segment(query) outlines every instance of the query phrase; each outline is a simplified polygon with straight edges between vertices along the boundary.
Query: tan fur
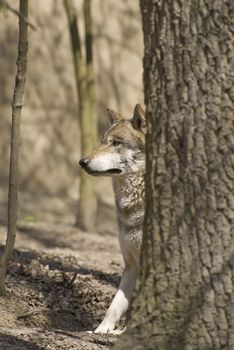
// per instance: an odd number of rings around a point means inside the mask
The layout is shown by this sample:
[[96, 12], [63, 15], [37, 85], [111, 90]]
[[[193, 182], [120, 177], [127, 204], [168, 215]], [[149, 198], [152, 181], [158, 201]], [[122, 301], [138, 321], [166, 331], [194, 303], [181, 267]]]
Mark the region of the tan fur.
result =
[[89, 156], [80, 161], [80, 165], [90, 174], [96, 176], [102, 175], [109, 176], [113, 176], [113, 187], [115, 195], [119, 233], [119, 241], [125, 265], [124, 271], [119, 288], [109, 308], [103, 321], [95, 331], [97, 333], [113, 333], [117, 332], [116, 327], [121, 317], [128, 308], [131, 297], [139, 270], [140, 251], [142, 242], [142, 234], [144, 214], [144, 197], [145, 149], [145, 137], [146, 129], [144, 113], [140, 105], [136, 105], [132, 119], [127, 119], [112, 110], [107, 111], [112, 125], [104, 135], [100, 147]]

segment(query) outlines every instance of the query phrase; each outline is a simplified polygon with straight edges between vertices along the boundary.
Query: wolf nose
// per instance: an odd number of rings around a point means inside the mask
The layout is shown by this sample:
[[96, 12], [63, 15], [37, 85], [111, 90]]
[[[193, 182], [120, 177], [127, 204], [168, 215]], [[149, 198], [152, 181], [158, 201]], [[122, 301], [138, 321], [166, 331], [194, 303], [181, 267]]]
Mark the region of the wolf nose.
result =
[[80, 164], [81, 168], [85, 168], [88, 164], [89, 163], [89, 159], [87, 158], [83, 158], [79, 161], [79, 166]]

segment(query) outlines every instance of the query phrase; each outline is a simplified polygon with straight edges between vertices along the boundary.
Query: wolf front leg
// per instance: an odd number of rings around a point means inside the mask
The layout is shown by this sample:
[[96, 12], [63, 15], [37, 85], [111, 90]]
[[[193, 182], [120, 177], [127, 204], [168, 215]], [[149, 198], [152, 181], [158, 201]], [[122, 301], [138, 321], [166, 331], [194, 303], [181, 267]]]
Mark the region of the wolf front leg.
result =
[[113, 333], [117, 334], [120, 332], [114, 331], [121, 317], [128, 309], [132, 294], [134, 288], [137, 275], [137, 271], [134, 269], [126, 266], [120, 283], [119, 288], [110, 306], [107, 311], [104, 319], [94, 332], [95, 333]]

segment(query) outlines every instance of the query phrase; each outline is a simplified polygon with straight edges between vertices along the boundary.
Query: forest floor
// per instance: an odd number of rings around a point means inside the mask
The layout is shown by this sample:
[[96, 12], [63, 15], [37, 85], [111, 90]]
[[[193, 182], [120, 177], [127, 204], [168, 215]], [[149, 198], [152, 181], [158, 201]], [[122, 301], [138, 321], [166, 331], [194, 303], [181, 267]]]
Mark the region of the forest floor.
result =
[[[15, 250], [8, 271], [6, 290], [6, 295], [0, 298], [0, 350], [6, 350], [55, 350], [72, 349], [83, 350], [109, 349], [117, 340], [117, 336], [107, 335], [101, 335], [87, 332], [94, 330], [102, 319], [119, 283], [122, 270], [122, 258], [119, 250], [117, 236], [112, 233], [99, 234], [95, 233], [85, 233], [69, 224], [36, 222], [24, 222], [19, 222]], [[0, 244], [5, 242], [6, 226], [0, 226]]]

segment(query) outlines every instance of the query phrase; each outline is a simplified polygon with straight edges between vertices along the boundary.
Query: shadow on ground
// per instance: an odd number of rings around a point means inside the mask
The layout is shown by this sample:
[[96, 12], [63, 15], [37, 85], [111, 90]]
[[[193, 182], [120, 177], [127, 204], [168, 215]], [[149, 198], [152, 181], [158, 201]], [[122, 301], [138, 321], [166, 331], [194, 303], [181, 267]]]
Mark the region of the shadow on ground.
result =
[[[12, 261], [9, 266], [8, 273], [8, 288], [7, 299], [11, 301], [11, 311], [16, 314], [16, 321], [22, 326], [45, 327], [55, 329], [74, 331], [82, 331], [94, 329], [101, 320], [104, 315], [106, 307], [110, 302], [113, 293], [108, 294], [102, 291], [103, 288], [109, 291], [111, 286], [117, 288], [120, 278], [118, 273], [105, 273], [99, 270], [79, 266], [79, 262], [76, 258], [71, 256], [63, 257], [41, 254], [35, 251], [25, 251], [15, 250]], [[14, 306], [14, 298], [16, 302]]]
[[[0, 298], [0, 349], [36, 349], [75, 349], [79, 348], [83, 350], [106, 349], [115, 341], [113, 337], [86, 333], [87, 330], [94, 330], [102, 320], [119, 283], [122, 270], [117, 238], [112, 235], [104, 235], [85, 233], [72, 226], [58, 223], [20, 223], [17, 235], [16, 248], [9, 266], [6, 287], [6, 295]], [[5, 241], [6, 227], [0, 226], [0, 243]], [[0, 249], [0, 255], [3, 248], [1, 244]]]
[[41, 350], [43, 349], [36, 344], [33, 344], [31, 340], [29, 339], [28, 341], [22, 340], [15, 336], [11, 335], [7, 335], [0, 332], [0, 348], [3, 350]]

